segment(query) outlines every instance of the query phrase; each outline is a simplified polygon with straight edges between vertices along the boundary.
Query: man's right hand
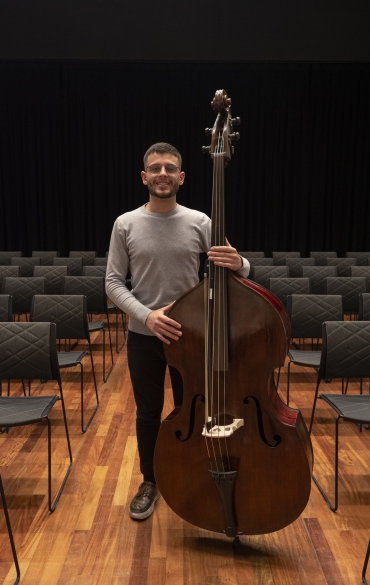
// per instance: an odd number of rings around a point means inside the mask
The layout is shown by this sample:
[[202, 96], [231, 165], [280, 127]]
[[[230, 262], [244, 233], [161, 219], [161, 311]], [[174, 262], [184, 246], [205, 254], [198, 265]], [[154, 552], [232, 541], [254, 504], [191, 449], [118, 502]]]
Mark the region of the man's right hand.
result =
[[171, 304], [159, 309], [152, 311], [147, 318], [145, 324], [149, 329], [153, 333], [166, 344], [170, 344], [169, 338], [177, 341], [182, 334], [181, 330], [181, 325], [177, 322], [169, 318], [166, 314], [172, 306], [172, 302]]

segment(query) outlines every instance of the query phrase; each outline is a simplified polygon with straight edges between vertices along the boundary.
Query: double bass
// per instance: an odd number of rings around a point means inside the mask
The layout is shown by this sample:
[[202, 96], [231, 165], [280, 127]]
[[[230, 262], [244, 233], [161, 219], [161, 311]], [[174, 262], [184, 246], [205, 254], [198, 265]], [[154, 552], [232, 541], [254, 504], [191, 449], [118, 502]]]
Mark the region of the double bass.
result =
[[[174, 303], [168, 315], [182, 325], [182, 338], [164, 347], [168, 364], [176, 368], [182, 376], [184, 389], [183, 403], [162, 421], [155, 449], [154, 469], [157, 484], [164, 499], [174, 512], [189, 523], [207, 530], [226, 534], [237, 542], [240, 534], [253, 535], [268, 533], [281, 529], [295, 520], [306, 506], [310, 493], [313, 456], [309, 434], [300, 412], [285, 405], [278, 395], [273, 372], [284, 364], [290, 340], [290, 323], [284, 307], [272, 293], [255, 283], [210, 262], [208, 276]], [[239, 137], [232, 127], [241, 121], [230, 116], [231, 101], [224, 90], [218, 90], [211, 104], [217, 115], [211, 134], [211, 146], [203, 149], [210, 152], [213, 163], [213, 181], [211, 246], [225, 245], [224, 170], [233, 152], [233, 141]]]

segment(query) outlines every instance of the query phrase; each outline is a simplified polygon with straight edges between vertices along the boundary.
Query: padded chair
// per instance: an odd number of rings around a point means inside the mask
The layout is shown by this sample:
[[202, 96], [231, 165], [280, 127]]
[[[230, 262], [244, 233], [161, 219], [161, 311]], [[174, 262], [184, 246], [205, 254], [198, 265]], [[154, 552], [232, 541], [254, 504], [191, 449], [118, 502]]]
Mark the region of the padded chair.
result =
[[254, 252], [242, 251], [244, 252], [239, 252], [239, 255], [249, 260], [249, 259], [253, 258], [253, 259], [257, 258], [261, 258], [260, 259], [265, 257], [265, 253], [262, 251], [258, 251]]
[[20, 273], [21, 277], [33, 277], [33, 270], [36, 265], [40, 265], [40, 258], [34, 257], [12, 257], [11, 260], [11, 266], [20, 266]]
[[83, 262], [82, 257], [54, 257], [52, 260], [52, 266], [69, 266], [69, 274], [72, 276], [81, 276], [82, 272]]
[[71, 258], [80, 257], [82, 258], [83, 266], [90, 265], [90, 266], [94, 265], [94, 260], [96, 256], [96, 252], [94, 251], [70, 251], [69, 253], [69, 257]]
[[359, 266], [355, 265], [357, 266], [351, 266], [350, 269], [351, 273], [350, 276], [353, 277], [365, 277], [366, 279], [367, 288], [367, 292], [370, 292], [370, 266]]
[[94, 260], [94, 266], [107, 266], [107, 262], [108, 258], [106, 257], [95, 257]]
[[[322, 346], [322, 352], [309, 430], [311, 434], [320, 384], [322, 380], [340, 378], [363, 378], [370, 377], [370, 321], [336, 321], [323, 323]], [[333, 505], [316, 477], [312, 476], [315, 483], [330, 509], [334, 512], [338, 509], [338, 505], [339, 431], [339, 424], [340, 420], [351, 422], [361, 425], [370, 423], [370, 394], [349, 395], [343, 394], [322, 394], [318, 397], [324, 401], [337, 413], [335, 436], [335, 456], [334, 503]]]
[[286, 260], [289, 258], [300, 258], [300, 252], [273, 252], [273, 265], [276, 266], [282, 266], [286, 265]]
[[2, 287], [3, 283], [5, 277], [19, 277], [20, 275], [20, 266], [14, 266], [8, 265], [10, 266], [0, 266], [0, 292], [2, 291]]
[[359, 295], [359, 307], [358, 320], [365, 321], [370, 321], [370, 293], [363, 293]]
[[11, 526], [8, 509], [5, 496], [2, 479], [0, 474], [0, 492], [3, 509], [6, 522], [9, 539], [11, 545], [12, 553], [16, 570], [17, 577], [14, 583], [16, 585], [19, 583], [21, 574], [20, 573], [20, 569], [17, 555]]
[[88, 276], [86, 277], [97, 276], [104, 277], [105, 279], [106, 273], [106, 265], [102, 265], [98, 266], [84, 266], [83, 268], [83, 272], [82, 276]]
[[13, 252], [0, 252], [0, 266], [4, 266], [11, 265], [11, 258], [14, 257], [21, 257], [23, 252], [19, 251], [15, 251]]
[[269, 279], [272, 278], [284, 278], [289, 277], [289, 271], [287, 266], [255, 266], [254, 269], [253, 280], [262, 286], [268, 289]]
[[12, 303], [12, 299], [11, 295], [1, 294], [0, 297], [0, 322], [9, 322], [13, 321]]
[[[50, 513], [55, 510], [72, 467], [72, 454], [70, 442], [64, 400], [56, 347], [56, 327], [52, 322], [45, 323], [14, 322], [10, 323], [0, 323], [0, 352], [4, 357], [0, 362], [0, 378], [5, 380], [36, 379], [45, 381], [54, 380], [58, 383], [59, 395], [37, 396], [0, 396], [0, 428], [9, 428], [17, 426], [33, 425], [39, 422], [46, 422], [48, 429], [48, 506]], [[69, 465], [57, 494], [52, 503], [52, 478], [51, 467], [52, 455], [50, 411], [59, 400], [61, 400], [64, 424], [69, 456]]]
[[292, 278], [270, 278], [268, 286], [269, 290], [276, 296], [278, 297], [285, 307], [287, 307], [287, 300], [289, 295], [299, 295], [301, 294], [306, 295], [310, 294], [310, 280], [307, 278]]
[[303, 277], [307, 277], [310, 279], [311, 287], [311, 293], [321, 295], [326, 294], [326, 277], [335, 277], [337, 274], [336, 267], [332, 266], [328, 267], [329, 266], [303, 266]]
[[32, 257], [39, 257], [40, 259], [40, 265], [43, 266], [51, 266], [52, 264], [52, 259], [59, 256], [59, 252], [55, 251], [32, 251]]
[[3, 293], [11, 295], [13, 300], [13, 314], [18, 314], [18, 316], [23, 313], [27, 314], [30, 313], [31, 307], [32, 299], [35, 294], [44, 294], [45, 290], [45, 279], [42, 277], [5, 277], [3, 284]]
[[310, 252], [310, 257], [311, 257], [315, 259], [315, 265], [318, 266], [327, 266], [327, 259], [330, 258], [336, 258], [337, 256], [337, 252], [332, 251], [322, 252], [318, 251]]
[[[65, 278], [65, 283], [64, 294], [75, 295], [85, 295], [87, 299], [87, 312], [91, 314], [106, 314], [106, 321], [89, 321], [88, 325], [90, 334], [99, 331], [103, 332], [103, 382], [107, 381], [114, 365], [110, 325], [108, 313], [107, 298], [105, 288], [105, 277], [89, 277], [85, 276], [77, 277], [70, 276]], [[105, 333], [105, 325], [107, 325], [111, 358], [111, 365], [106, 375], [106, 361], [105, 356], [106, 352]]]
[[359, 310], [359, 294], [366, 293], [366, 277], [330, 277], [326, 279], [326, 288], [327, 294], [336, 295], [342, 295], [343, 313], [346, 314], [357, 314]]
[[290, 277], [297, 278], [303, 278], [303, 266], [314, 266], [315, 262], [314, 258], [286, 258], [286, 264], [289, 269], [289, 273]]
[[[80, 367], [81, 423], [82, 433], [86, 432], [99, 406], [99, 398], [95, 374], [95, 371], [89, 332], [87, 316], [87, 301], [85, 296], [81, 295], [36, 295], [33, 299], [31, 310], [31, 321], [36, 322], [51, 322], [56, 324], [56, 339], [61, 340], [82, 339], [88, 342], [89, 351], [84, 350], [74, 351], [58, 351], [57, 355], [59, 368]], [[96, 399], [96, 405], [85, 427], [84, 421], [84, 375], [83, 358], [89, 354], [90, 360]]]
[[69, 266], [35, 266], [34, 271], [34, 277], [41, 277], [45, 278], [45, 294], [51, 295], [56, 294], [63, 294], [64, 290], [64, 278], [69, 275]]
[[[291, 337], [301, 339], [321, 339], [322, 333], [322, 324], [326, 321], [337, 321], [342, 319], [342, 299], [340, 295], [292, 295], [288, 297], [287, 310], [291, 323]], [[319, 367], [321, 358], [321, 351], [294, 349], [288, 351], [287, 388], [287, 405], [289, 405], [290, 395], [290, 376], [291, 364], [317, 369]]]
[[350, 277], [350, 267], [356, 264], [356, 258], [327, 258], [327, 266], [336, 266], [337, 270], [337, 277]]
[[356, 260], [356, 265], [359, 266], [367, 266], [368, 264], [368, 259], [370, 259], [370, 252], [347, 252], [345, 256], [348, 257], [357, 259]]

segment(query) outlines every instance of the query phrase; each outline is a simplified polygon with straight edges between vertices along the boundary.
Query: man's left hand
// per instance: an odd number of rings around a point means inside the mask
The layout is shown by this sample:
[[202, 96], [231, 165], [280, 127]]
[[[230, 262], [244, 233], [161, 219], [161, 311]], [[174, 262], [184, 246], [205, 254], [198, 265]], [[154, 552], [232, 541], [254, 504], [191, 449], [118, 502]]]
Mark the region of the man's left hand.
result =
[[227, 268], [234, 271], [241, 269], [243, 265], [243, 261], [236, 249], [232, 247], [225, 237], [226, 242], [226, 246], [213, 246], [207, 254], [210, 261], [214, 262], [215, 265]]

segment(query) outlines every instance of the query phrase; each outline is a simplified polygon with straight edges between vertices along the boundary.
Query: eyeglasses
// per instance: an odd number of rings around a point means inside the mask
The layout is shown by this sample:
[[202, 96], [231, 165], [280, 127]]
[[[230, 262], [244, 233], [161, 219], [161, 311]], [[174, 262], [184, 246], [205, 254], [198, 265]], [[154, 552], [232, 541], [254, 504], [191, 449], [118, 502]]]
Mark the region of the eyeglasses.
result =
[[154, 175], [159, 174], [162, 170], [164, 167], [166, 174], [176, 174], [177, 171], [180, 171], [180, 168], [172, 164], [161, 165], [157, 164], [149, 165], [146, 169], [147, 172], [149, 172]]

